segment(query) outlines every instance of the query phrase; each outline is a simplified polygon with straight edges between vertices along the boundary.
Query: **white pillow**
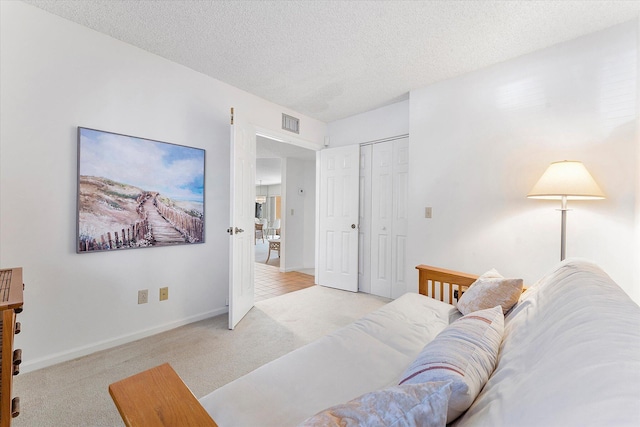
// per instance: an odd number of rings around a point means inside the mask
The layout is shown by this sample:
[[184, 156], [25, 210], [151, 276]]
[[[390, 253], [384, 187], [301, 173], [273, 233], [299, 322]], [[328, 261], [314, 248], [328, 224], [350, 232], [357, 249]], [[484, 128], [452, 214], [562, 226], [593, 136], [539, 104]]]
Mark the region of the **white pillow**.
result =
[[410, 384], [392, 387], [368, 393], [346, 403], [329, 408], [304, 421], [299, 427], [346, 427], [367, 426], [376, 427], [380, 426], [407, 427], [444, 427], [446, 423], [448, 400], [451, 393], [451, 382], [429, 382], [417, 384]]
[[437, 381], [452, 381], [452, 389], [448, 408], [447, 423], [453, 421], [469, 408], [495, 368], [498, 353], [504, 330], [504, 317], [500, 305], [490, 309], [478, 311], [462, 317], [445, 328], [434, 340], [427, 344], [401, 377], [400, 385]]
[[522, 293], [523, 283], [523, 279], [511, 279], [505, 278], [494, 269], [492, 269], [481, 276], [464, 292], [457, 303], [457, 307], [460, 312], [465, 315], [476, 311], [494, 307], [499, 304], [503, 310], [503, 314], [506, 314], [518, 301]]

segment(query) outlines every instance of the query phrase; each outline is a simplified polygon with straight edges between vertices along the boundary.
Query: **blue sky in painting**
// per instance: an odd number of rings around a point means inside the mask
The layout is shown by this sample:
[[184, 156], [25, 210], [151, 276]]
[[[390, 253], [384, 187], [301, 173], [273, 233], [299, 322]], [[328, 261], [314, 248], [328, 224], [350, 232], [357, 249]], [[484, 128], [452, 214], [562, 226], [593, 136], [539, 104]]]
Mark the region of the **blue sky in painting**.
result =
[[156, 191], [175, 200], [185, 200], [203, 203], [205, 150], [88, 129], [80, 127], [80, 175], [95, 176], [134, 186], [147, 191]]

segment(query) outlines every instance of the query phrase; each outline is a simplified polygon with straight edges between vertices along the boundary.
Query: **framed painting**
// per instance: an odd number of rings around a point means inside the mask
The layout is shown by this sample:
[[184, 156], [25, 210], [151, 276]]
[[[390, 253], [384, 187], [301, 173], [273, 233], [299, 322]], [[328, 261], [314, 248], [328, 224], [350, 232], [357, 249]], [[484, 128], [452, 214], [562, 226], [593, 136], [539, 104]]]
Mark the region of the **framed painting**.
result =
[[76, 244], [77, 253], [118, 250], [136, 248], [204, 243], [204, 200], [205, 150], [169, 143], [82, 127], [78, 127], [77, 239]]

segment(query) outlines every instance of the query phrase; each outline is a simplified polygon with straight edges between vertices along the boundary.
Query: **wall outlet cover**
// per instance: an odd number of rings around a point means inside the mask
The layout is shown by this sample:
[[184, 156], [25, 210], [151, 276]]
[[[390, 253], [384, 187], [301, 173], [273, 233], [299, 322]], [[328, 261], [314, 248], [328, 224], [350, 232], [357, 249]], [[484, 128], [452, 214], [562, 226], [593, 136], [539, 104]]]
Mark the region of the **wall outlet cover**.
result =
[[164, 301], [168, 299], [168, 287], [162, 287], [164, 288], [160, 288], [159, 295], [159, 299], [160, 301]]
[[139, 290], [138, 293], [138, 304], [144, 304], [148, 302], [148, 290]]

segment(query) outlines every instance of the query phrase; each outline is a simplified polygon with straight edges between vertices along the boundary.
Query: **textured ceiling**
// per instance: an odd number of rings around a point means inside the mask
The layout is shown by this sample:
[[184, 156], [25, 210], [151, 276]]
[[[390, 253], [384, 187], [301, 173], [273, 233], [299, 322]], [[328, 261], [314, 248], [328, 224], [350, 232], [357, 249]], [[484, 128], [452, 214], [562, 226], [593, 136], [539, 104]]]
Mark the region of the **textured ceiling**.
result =
[[28, 3], [151, 52], [303, 114], [327, 122], [380, 107], [407, 98], [410, 90], [509, 59], [635, 18], [640, 11], [640, 1], [209, 1], [27, 0]]

